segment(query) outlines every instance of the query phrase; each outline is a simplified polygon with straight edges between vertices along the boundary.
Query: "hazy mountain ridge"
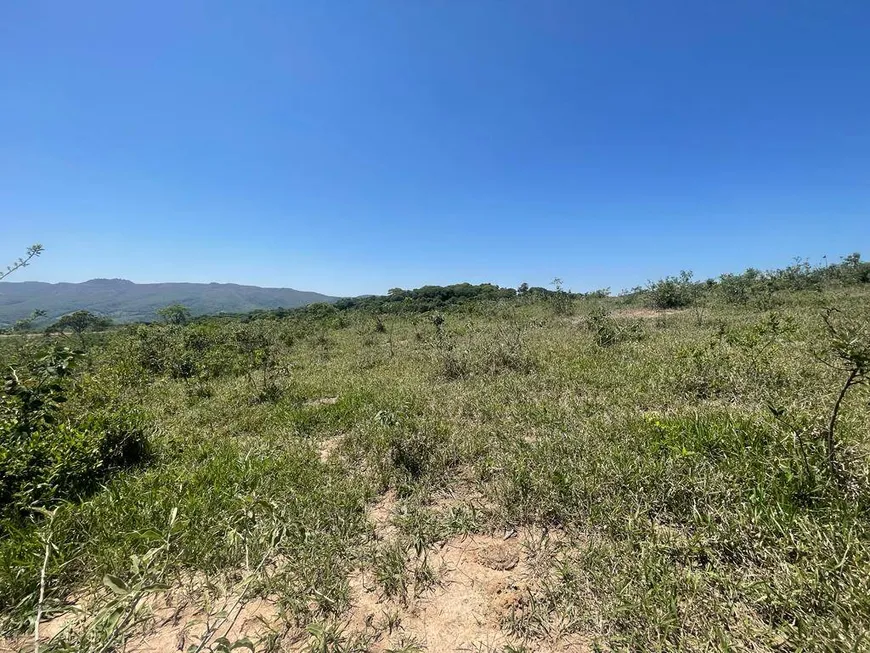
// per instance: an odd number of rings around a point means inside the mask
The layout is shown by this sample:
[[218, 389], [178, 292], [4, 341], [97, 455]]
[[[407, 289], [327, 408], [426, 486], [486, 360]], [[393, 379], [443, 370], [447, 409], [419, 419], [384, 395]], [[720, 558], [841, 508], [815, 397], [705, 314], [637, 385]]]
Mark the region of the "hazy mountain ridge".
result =
[[210, 283], [164, 283], [140, 284], [122, 279], [94, 279], [82, 283], [0, 282], [0, 324], [8, 324], [28, 316], [33, 311], [39, 309], [46, 311], [48, 319], [54, 319], [70, 312], [83, 309], [109, 317], [120, 322], [156, 320], [155, 310], [170, 304], [180, 303], [190, 308], [194, 315], [228, 312], [232, 313], [283, 307], [291, 308], [317, 302], [334, 302], [336, 298], [317, 293], [286, 288], [269, 288], [232, 284]]

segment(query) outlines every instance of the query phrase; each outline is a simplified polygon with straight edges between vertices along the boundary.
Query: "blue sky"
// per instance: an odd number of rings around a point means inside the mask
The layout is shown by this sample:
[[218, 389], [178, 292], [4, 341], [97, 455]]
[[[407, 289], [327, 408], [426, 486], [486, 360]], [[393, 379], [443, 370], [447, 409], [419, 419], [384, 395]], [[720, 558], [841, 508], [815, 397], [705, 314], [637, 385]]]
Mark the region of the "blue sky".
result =
[[0, 4], [0, 257], [12, 260], [31, 242], [43, 242], [47, 253], [15, 280], [80, 281], [95, 277], [120, 277], [138, 281], [220, 281], [294, 287], [340, 295], [385, 292], [389, 287], [465, 281], [544, 285], [558, 275], [574, 290], [629, 287], [686, 268], [703, 277], [753, 266], [774, 268], [798, 256], [819, 260], [870, 248], [870, 2], [859, 1], [592, 1], [424, 0], [262, 1], [30, 2]]

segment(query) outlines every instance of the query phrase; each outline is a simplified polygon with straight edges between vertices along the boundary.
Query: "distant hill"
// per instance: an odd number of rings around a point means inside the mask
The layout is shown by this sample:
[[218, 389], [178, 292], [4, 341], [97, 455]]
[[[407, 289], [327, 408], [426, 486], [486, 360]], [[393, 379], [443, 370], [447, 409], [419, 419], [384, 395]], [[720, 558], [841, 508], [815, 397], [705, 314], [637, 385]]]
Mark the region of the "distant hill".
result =
[[230, 284], [171, 283], [139, 284], [121, 279], [96, 279], [80, 283], [0, 282], [0, 325], [8, 324], [30, 315], [33, 310], [41, 309], [47, 312], [47, 320], [81, 309], [109, 317], [118, 322], [149, 321], [156, 320], [155, 310], [173, 303], [180, 303], [190, 308], [193, 315], [246, 312], [258, 309], [291, 308], [318, 302], [334, 302], [336, 298], [313, 292], [308, 292], [287, 288], [268, 288]]

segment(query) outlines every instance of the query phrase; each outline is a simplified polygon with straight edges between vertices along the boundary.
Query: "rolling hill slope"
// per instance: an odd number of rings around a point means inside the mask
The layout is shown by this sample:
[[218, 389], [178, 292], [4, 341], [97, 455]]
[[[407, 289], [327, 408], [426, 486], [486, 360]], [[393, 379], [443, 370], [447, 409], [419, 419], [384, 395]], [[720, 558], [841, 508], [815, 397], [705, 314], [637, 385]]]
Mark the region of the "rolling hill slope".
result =
[[317, 302], [333, 302], [336, 298], [313, 292], [301, 291], [289, 288], [268, 288], [230, 284], [171, 283], [139, 284], [121, 279], [96, 279], [80, 283], [8, 282], [0, 283], [0, 326], [28, 316], [35, 309], [46, 310], [48, 318], [53, 319], [73, 311], [83, 309], [109, 317], [118, 322], [147, 321], [156, 319], [155, 310], [170, 304], [180, 303], [190, 308], [194, 315], [228, 312], [232, 313], [280, 307], [291, 308]]

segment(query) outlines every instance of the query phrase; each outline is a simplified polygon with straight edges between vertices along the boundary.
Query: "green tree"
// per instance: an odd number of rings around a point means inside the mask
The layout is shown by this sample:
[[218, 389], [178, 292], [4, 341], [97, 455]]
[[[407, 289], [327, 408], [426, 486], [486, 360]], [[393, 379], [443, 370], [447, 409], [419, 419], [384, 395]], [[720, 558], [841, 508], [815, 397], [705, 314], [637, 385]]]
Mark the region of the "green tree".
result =
[[111, 324], [111, 319], [98, 316], [86, 310], [79, 310], [61, 317], [49, 330], [52, 332], [64, 334], [70, 330], [79, 337], [83, 345], [85, 344], [84, 333], [88, 331], [106, 327]]
[[165, 320], [168, 324], [182, 325], [187, 323], [191, 317], [191, 312], [189, 308], [179, 303], [176, 303], [157, 310], [156, 313]]

